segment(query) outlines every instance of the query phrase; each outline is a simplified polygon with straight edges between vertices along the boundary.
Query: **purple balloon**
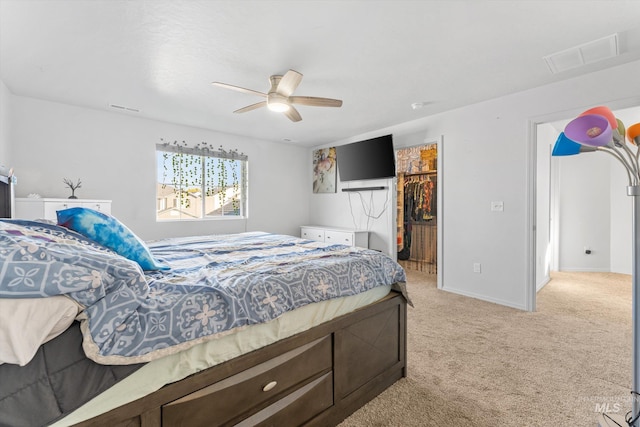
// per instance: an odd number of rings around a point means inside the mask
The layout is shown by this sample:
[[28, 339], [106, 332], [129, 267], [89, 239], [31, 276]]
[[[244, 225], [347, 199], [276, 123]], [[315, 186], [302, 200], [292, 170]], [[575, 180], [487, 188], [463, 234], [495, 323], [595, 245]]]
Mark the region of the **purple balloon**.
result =
[[612, 141], [612, 129], [609, 122], [604, 116], [594, 114], [581, 116], [568, 123], [564, 130], [565, 136], [571, 140], [584, 145], [595, 146], [605, 146]]

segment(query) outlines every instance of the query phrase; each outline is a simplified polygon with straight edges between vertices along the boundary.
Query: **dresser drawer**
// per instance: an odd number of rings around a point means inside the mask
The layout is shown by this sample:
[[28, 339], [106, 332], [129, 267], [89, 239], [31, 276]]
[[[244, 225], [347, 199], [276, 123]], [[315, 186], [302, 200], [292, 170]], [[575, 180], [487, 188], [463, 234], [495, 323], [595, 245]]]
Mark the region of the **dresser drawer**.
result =
[[111, 203], [109, 202], [102, 202], [96, 201], [98, 202], [82, 202], [82, 207], [89, 208], [94, 210], [99, 211], [105, 214], [111, 214]]
[[302, 228], [301, 231], [301, 236], [303, 239], [307, 239], [311, 240], [320, 241], [322, 242], [325, 241], [325, 230], [313, 228]]
[[44, 202], [44, 218], [49, 219], [55, 221], [57, 220], [57, 211], [62, 210], [69, 208], [76, 207], [81, 207], [83, 203], [77, 202]]
[[305, 239], [314, 240], [331, 244], [341, 244], [349, 246], [355, 246], [364, 248], [368, 248], [369, 231], [363, 230], [356, 230], [317, 226], [301, 226], [301, 238]]
[[344, 232], [328, 230], [325, 233], [325, 242], [328, 243], [341, 244], [351, 246], [353, 246], [353, 233], [349, 232]]
[[330, 372], [332, 367], [332, 345], [331, 338], [327, 336], [297, 348], [284, 354], [167, 404], [162, 407], [162, 427], [175, 426], [182, 426], [187, 418], [189, 427], [198, 426], [208, 427], [233, 424], [254, 414], [290, 394], [315, 381], [320, 374]]

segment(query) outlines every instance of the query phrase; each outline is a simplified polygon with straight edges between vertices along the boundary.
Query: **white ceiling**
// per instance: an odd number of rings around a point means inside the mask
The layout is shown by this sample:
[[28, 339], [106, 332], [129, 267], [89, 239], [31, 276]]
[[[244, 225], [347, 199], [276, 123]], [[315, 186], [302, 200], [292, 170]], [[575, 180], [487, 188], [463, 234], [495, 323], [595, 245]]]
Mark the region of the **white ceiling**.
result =
[[[344, 140], [350, 137], [459, 107], [616, 65], [640, 59], [640, 1], [607, 0], [467, 1], [282, 1], [0, 0], [0, 78], [13, 94], [112, 111], [110, 103], [141, 110], [127, 114], [275, 141], [290, 140], [297, 144], [309, 146]], [[297, 123], [264, 108], [237, 115], [231, 111], [262, 100], [255, 96], [214, 87], [213, 80], [267, 92], [269, 75], [282, 73], [291, 68], [305, 75], [295, 94], [343, 99], [342, 108], [299, 107], [303, 120]], [[616, 33], [621, 47], [621, 56], [553, 75], [542, 57]], [[412, 110], [412, 102], [427, 102], [422, 109]]]

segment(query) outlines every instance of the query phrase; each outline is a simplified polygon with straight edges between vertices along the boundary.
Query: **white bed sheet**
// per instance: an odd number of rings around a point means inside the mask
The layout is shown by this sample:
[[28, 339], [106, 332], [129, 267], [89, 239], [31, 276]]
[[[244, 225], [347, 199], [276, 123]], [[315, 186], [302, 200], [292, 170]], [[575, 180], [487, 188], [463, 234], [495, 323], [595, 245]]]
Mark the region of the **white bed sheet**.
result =
[[308, 305], [287, 313], [268, 323], [256, 325], [205, 343], [192, 347], [187, 350], [149, 362], [137, 371], [51, 426], [56, 427], [69, 426], [88, 419], [138, 399], [159, 389], [164, 385], [175, 382], [195, 373], [309, 329], [322, 323], [350, 312], [381, 299], [390, 292], [391, 286], [380, 286], [360, 294], [330, 300]]

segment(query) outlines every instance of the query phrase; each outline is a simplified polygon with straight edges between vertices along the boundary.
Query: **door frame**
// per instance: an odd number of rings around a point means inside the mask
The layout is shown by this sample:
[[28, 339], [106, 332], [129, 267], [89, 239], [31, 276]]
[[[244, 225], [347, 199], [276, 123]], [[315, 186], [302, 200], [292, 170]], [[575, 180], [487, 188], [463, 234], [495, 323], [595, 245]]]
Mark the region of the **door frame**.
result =
[[[437, 179], [436, 193], [437, 201], [437, 223], [436, 234], [437, 242], [436, 249], [437, 289], [443, 289], [444, 285], [444, 234], [443, 185], [444, 145], [444, 134], [437, 137], [425, 137], [422, 143], [409, 145], [400, 147], [394, 147], [396, 154], [396, 159], [399, 150], [436, 144], [437, 153], [437, 160], [436, 165], [437, 171], [436, 175]], [[394, 213], [393, 230], [394, 242], [397, 242], [397, 207], [394, 203]], [[394, 193], [397, 194], [397, 187]], [[394, 246], [397, 248], [397, 244]]]
[[[640, 105], [640, 99], [635, 97], [615, 100], [606, 100], [586, 106], [551, 113], [529, 118], [528, 123], [528, 145], [527, 154], [528, 158], [526, 176], [526, 188], [527, 194], [525, 199], [526, 219], [525, 250], [526, 267], [525, 272], [526, 293], [525, 310], [530, 311], [536, 311], [537, 286], [536, 267], [536, 232], [537, 220], [536, 216], [537, 180], [537, 126], [541, 124], [559, 121], [578, 116], [583, 111], [596, 105], [606, 105], [613, 111], [632, 107]], [[551, 238], [554, 245], [554, 249], [552, 264], [559, 268], [559, 247], [561, 243], [559, 237], [560, 225], [558, 221], [560, 208], [557, 189], [553, 187], [558, 185], [558, 166], [554, 166], [552, 161], [551, 173], [552, 177], [550, 197], [556, 197], [549, 200], [553, 210], [552, 215], [556, 215], [554, 223], [550, 224]]]

